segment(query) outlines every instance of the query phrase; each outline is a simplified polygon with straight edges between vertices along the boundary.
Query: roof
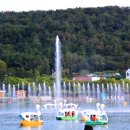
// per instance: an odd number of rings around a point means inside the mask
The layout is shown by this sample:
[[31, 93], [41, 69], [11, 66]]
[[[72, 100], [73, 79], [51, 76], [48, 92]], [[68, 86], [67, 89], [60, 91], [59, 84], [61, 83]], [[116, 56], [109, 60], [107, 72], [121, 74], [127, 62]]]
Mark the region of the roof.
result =
[[78, 77], [73, 77], [73, 80], [84, 81], [92, 81], [92, 77], [88, 76], [80, 76]]

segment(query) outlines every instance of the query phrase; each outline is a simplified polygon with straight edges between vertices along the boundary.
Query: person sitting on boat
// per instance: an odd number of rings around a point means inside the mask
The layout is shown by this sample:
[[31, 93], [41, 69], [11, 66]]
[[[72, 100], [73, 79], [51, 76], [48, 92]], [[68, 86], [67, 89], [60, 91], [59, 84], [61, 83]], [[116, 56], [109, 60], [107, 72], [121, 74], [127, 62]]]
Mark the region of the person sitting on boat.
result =
[[93, 115], [93, 120], [96, 121], [97, 120], [96, 115]]
[[68, 116], [68, 112], [65, 112], [65, 117]]
[[72, 117], [76, 116], [75, 115], [74, 111], [72, 111]]
[[28, 114], [27, 116], [26, 114], [26, 118], [29, 118]]
[[70, 110], [68, 113], [68, 116], [71, 116]]
[[93, 121], [96, 121], [97, 120], [96, 115], [91, 115], [90, 119]]
[[34, 115], [33, 120], [38, 120], [38, 116], [36, 115]]
[[91, 115], [90, 118], [90, 120], [93, 120], [93, 115]]
[[93, 127], [89, 125], [85, 125], [84, 130], [93, 130]]

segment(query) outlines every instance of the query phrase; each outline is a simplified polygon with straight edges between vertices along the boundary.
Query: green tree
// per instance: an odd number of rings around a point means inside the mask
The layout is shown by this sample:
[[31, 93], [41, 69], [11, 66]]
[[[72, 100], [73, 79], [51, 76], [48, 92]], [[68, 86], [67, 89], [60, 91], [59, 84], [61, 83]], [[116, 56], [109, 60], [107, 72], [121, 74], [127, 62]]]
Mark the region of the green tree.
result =
[[0, 80], [4, 80], [7, 69], [7, 67], [6, 63], [2, 60], [0, 60]]

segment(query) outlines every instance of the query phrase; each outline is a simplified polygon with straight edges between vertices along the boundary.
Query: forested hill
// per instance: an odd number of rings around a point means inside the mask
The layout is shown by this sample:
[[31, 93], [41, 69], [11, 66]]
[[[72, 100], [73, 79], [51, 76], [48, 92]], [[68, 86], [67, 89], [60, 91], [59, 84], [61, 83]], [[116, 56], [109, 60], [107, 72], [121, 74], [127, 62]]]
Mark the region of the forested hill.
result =
[[51, 74], [55, 67], [55, 39], [56, 35], [59, 35], [61, 43], [62, 49], [62, 67], [64, 74], [72, 75], [72, 73], [76, 73], [82, 70], [87, 70], [91, 72], [97, 71], [114, 70], [126, 70], [130, 65], [130, 8], [120, 8], [116, 6], [114, 7], [92, 8], [80, 8], [63, 10], [49, 11], [41, 11], [19, 12], [0, 12], [0, 73], [7, 74], [15, 75], [21, 77], [33, 77], [35, 73], [44, 74]]

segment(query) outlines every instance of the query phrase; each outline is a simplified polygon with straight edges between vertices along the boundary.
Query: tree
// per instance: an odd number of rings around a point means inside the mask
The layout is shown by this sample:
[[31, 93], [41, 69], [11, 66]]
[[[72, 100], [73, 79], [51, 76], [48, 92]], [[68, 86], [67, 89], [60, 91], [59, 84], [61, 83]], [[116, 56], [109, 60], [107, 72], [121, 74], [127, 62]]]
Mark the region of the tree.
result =
[[7, 69], [7, 67], [6, 63], [2, 60], [0, 60], [0, 80], [4, 80]]
[[90, 70], [93, 71], [103, 71], [105, 66], [105, 61], [104, 57], [100, 56], [102, 55], [96, 54], [98, 55], [93, 55], [88, 59], [88, 63], [90, 67]]

